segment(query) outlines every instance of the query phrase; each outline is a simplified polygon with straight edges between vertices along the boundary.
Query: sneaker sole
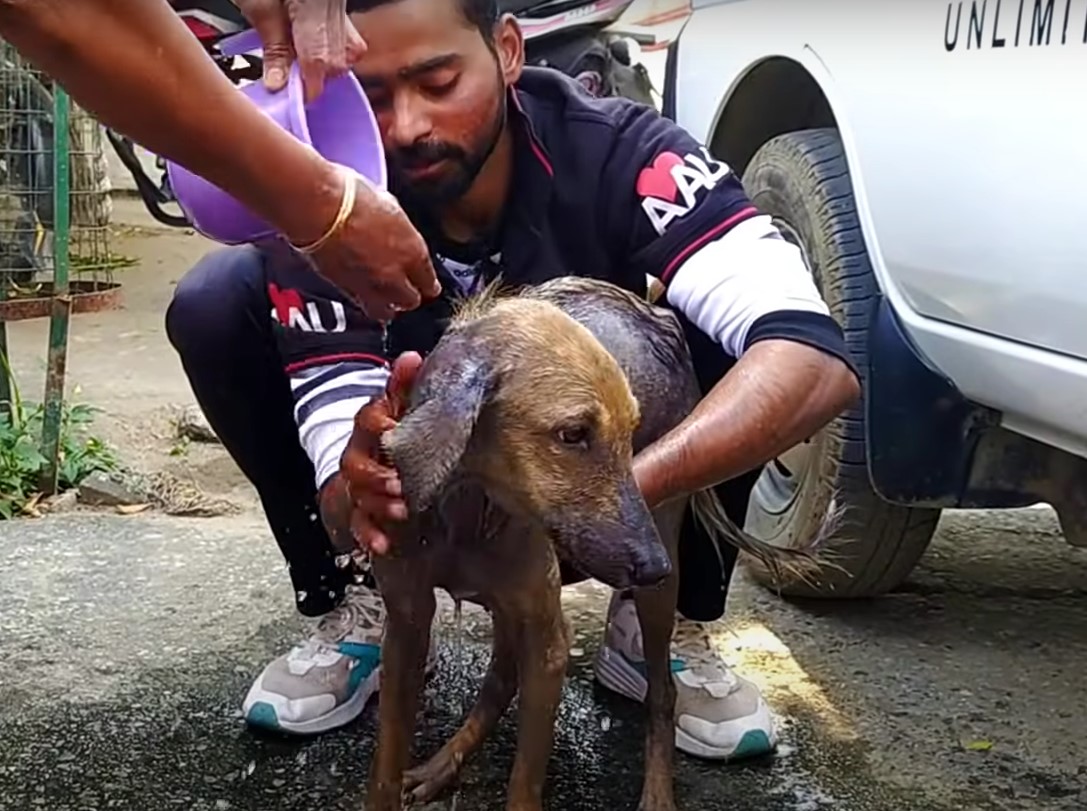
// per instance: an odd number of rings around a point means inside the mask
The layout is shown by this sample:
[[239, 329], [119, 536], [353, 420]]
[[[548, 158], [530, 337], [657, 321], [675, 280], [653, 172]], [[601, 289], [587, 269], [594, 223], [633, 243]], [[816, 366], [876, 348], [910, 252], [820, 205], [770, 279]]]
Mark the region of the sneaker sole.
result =
[[[695, 738], [679, 727], [675, 727], [675, 747], [688, 755], [707, 760], [730, 761], [755, 757], [771, 753], [776, 747], [776, 732], [773, 717], [766, 704], [760, 701], [758, 710], [754, 714], [728, 723], [727, 727], [734, 731], [737, 744], [731, 747], [716, 747]], [[605, 688], [639, 703], [644, 703], [648, 685], [642, 674], [620, 654], [607, 648], [601, 648], [596, 659], [594, 669], [597, 680]]]
[[729, 762], [768, 755], [776, 749], [776, 732], [772, 715], [764, 703], [760, 702], [759, 709], [752, 715], [728, 723], [724, 726], [734, 734], [730, 737], [738, 742], [732, 747], [717, 747], [695, 738], [678, 726], [675, 727], [675, 744], [678, 749], [688, 755], [705, 760]]

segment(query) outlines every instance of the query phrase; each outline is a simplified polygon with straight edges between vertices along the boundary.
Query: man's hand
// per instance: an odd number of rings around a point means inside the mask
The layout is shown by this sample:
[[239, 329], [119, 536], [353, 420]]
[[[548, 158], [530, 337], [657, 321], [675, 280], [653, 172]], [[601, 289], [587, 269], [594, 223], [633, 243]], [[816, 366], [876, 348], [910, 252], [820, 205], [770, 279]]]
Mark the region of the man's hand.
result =
[[413, 310], [424, 300], [435, 298], [441, 291], [425, 242], [391, 194], [375, 189], [361, 180], [355, 180], [358, 186], [354, 210], [333, 237], [312, 256], [319, 273], [356, 300], [370, 318], [387, 323], [400, 311]]
[[[354, 207], [344, 223], [313, 257], [318, 272], [356, 301], [370, 318], [387, 323], [399, 312], [414, 309], [424, 300], [436, 297], [441, 292], [426, 244], [393, 197], [358, 180]], [[344, 73], [365, 52], [366, 46], [346, 14], [346, 0], [233, 0], [260, 36], [264, 49], [264, 83], [271, 91], [284, 87], [292, 59], [298, 57], [307, 100], [315, 97], [322, 91], [326, 77]], [[318, 184], [328, 190], [327, 205], [308, 206], [285, 200], [288, 216], [301, 220], [298, 228], [283, 229], [292, 242], [303, 245], [322, 237], [325, 224], [314, 227], [313, 218], [333, 215], [339, 205], [343, 187], [337, 176], [335, 182]]]
[[351, 530], [357, 545], [374, 554], [382, 555], [389, 551], [390, 542], [383, 526], [388, 521], [404, 521], [409, 514], [402, 496], [401, 484], [396, 470], [383, 462], [381, 450], [381, 435], [395, 426], [406, 409], [412, 386], [422, 364], [422, 358], [416, 353], [406, 353], [396, 360], [384, 395], [371, 401], [357, 413], [352, 436], [341, 460], [341, 475], [352, 503]]
[[232, 0], [260, 36], [264, 51], [264, 83], [269, 90], [275, 91], [285, 87], [292, 58], [297, 57], [307, 100], [315, 99], [321, 92], [326, 78], [345, 73], [366, 50], [366, 44], [348, 18], [346, 11], [346, 0]]

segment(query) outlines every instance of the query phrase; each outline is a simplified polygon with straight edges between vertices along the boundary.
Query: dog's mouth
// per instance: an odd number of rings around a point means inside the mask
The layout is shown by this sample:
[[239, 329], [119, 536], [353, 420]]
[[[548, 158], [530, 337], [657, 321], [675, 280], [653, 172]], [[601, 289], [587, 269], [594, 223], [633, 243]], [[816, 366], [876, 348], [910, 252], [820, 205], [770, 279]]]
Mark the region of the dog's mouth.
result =
[[661, 543], [653, 525], [649, 531], [610, 522], [589, 525], [571, 526], [570, 521], [549, 526], [549, 532], [560, 558], [583, 575], [597, 580], [614, 589], [623, 589], [655, 586], [669, 576], [672, 568], [667, 552]]

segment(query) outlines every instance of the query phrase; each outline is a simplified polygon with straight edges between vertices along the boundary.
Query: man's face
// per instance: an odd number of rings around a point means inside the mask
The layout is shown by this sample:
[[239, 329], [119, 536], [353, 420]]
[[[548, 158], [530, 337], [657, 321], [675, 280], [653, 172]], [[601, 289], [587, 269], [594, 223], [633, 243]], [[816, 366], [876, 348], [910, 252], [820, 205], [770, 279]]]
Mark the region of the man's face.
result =
[[462, 14], [458, 0], [397, 0], [351, 17], [369, 46], [355, 70], [374, 108], [386, 153], [392, 188], [407, 202], [429, 209], [456, 199], [466, 193], [491, 154], [505, 124], [507, 86], [518, 78], [523, 58], [519, 33], [512, 22], [500, 23], [494, 49]]

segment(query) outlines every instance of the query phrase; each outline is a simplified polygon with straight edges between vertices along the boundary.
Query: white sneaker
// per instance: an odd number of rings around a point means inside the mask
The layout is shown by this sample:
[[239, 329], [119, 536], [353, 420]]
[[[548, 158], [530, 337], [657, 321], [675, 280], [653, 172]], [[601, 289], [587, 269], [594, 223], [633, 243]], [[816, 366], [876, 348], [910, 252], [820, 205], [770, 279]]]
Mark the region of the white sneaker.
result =
[[[678, 617], [672, 645], [672, 669], [677, 691], [675, 719], [677, 748], [686, 753], [707, 759], [732, 760], [766, 754], [776, 748], [777, 732], [773, 715], [757, 687], [734, 673], [716, 652], [705, 626]], [[596, 678], [604, 687], [636, 701], [644, 702], [648, 687], [641, 631], [633, 598], [615, 593], [611, 602], [604, 641], [595, 663]]]
[[[380, 688], [381, 676], [380, 657], [386, 610], [379, 593], [363, 586], [350, 585], [340, 605], [321, 618], [313, 635], [300, 645], [268, 664], [252, 686], [243, 704], [243, 714], [249, 725], [275, 731], [303, 735], [315, 734], [339, 728], [357, 718]], [[432, 668], [434, 648], [432, 644], [427, 669]]]

